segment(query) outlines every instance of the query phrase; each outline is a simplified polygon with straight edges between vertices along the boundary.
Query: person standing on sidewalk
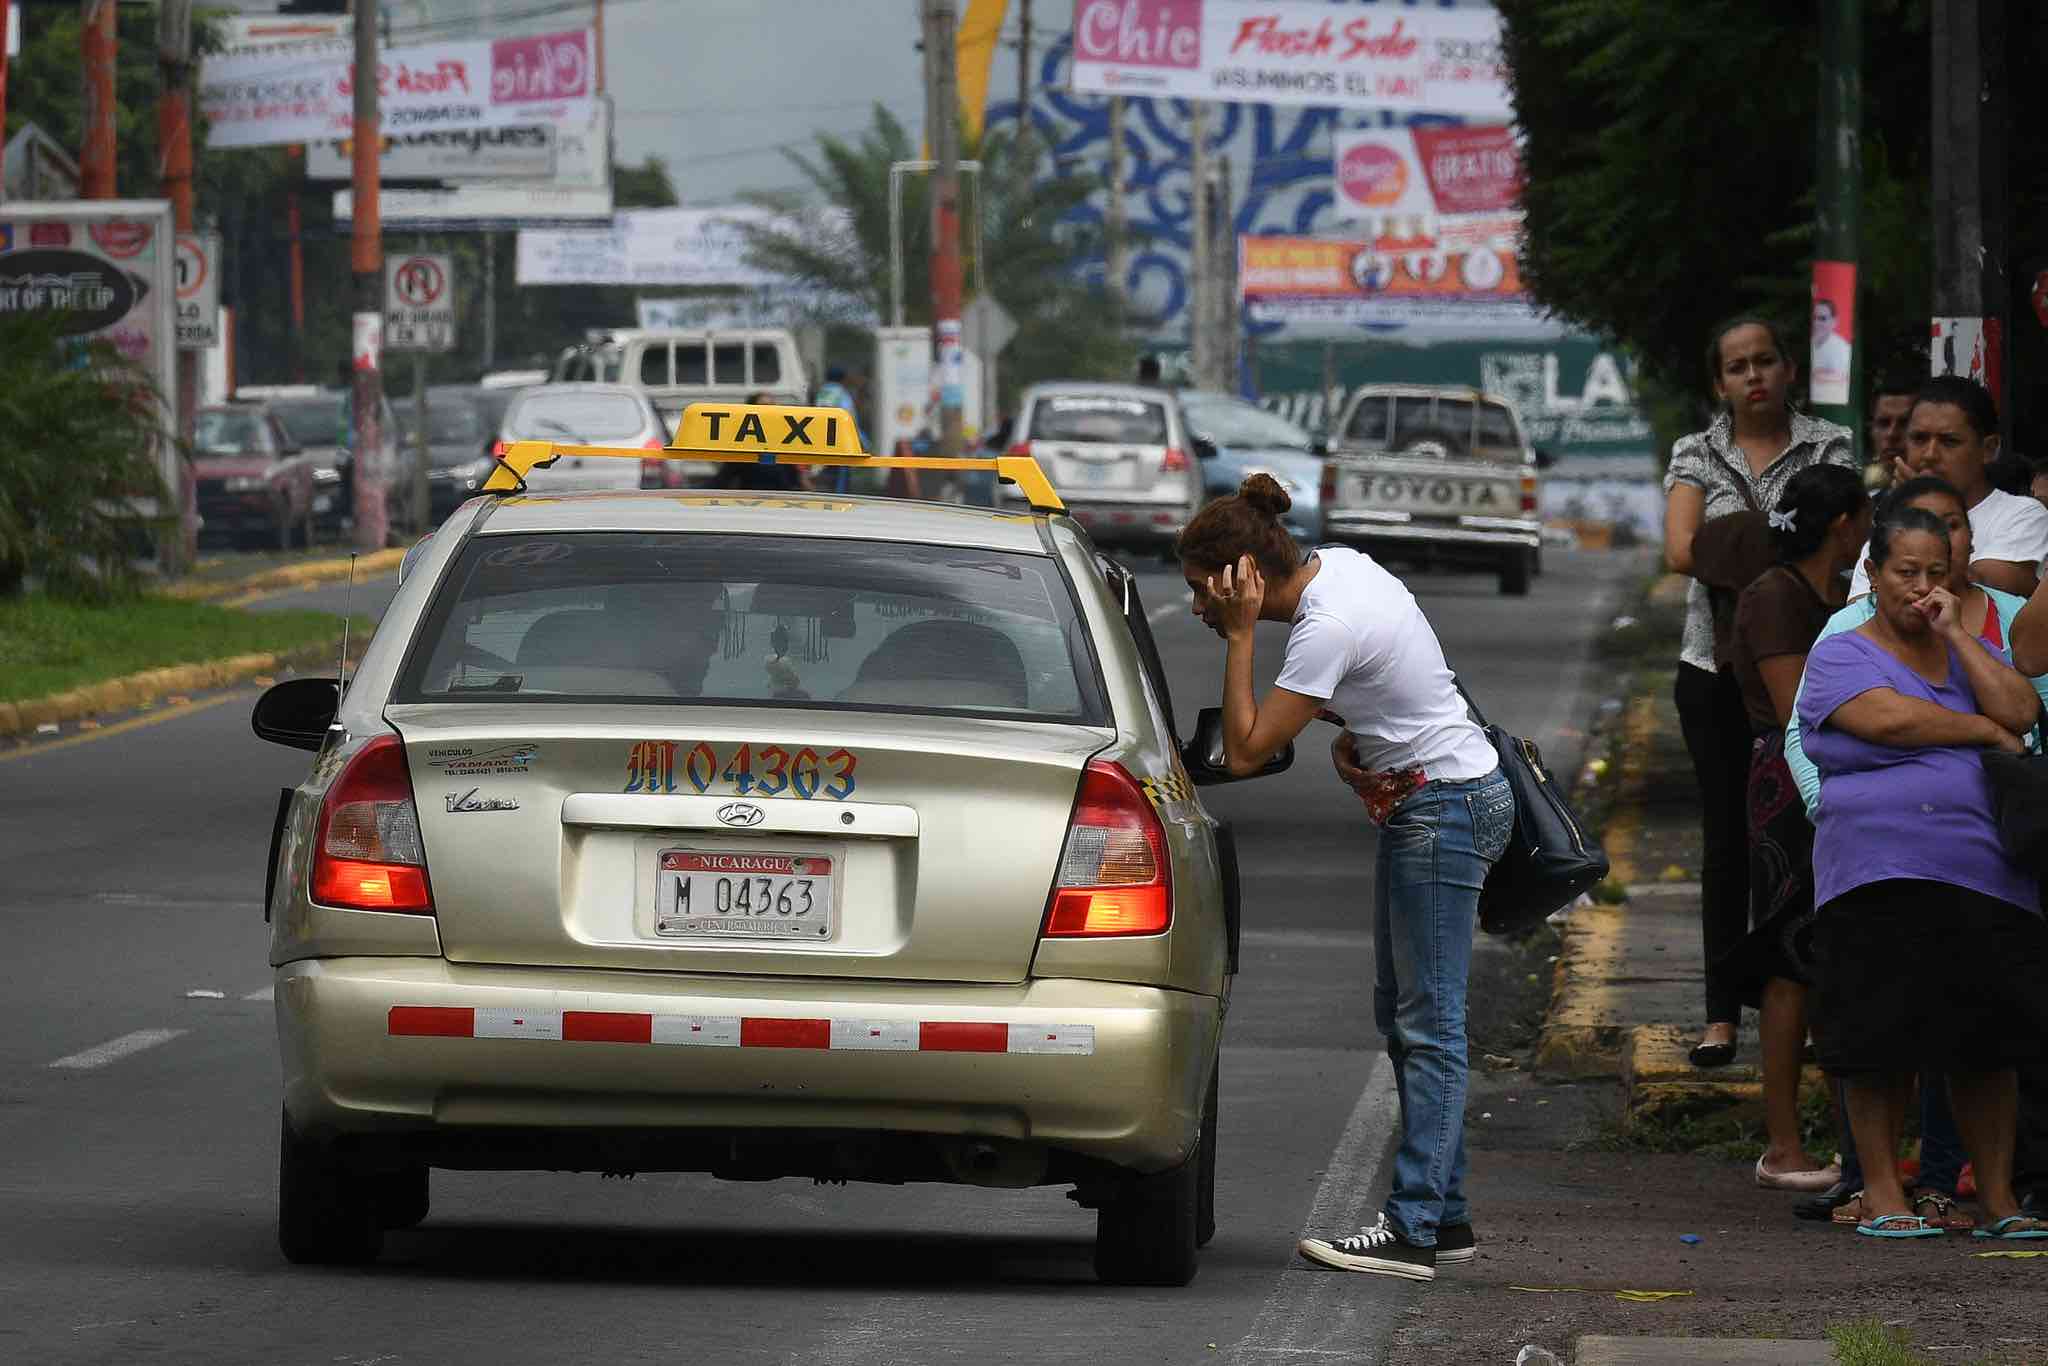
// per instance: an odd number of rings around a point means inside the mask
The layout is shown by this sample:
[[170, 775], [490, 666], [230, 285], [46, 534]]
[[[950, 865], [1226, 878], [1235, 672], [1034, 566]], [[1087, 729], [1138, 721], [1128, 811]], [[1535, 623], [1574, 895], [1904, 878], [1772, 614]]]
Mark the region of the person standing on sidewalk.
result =
[[[1751, 727], [1738, 684], [1716, 652], [1716, 596], [1696, 571], [1692, 542], [1705, 521], [1775, 506], [1794, 474], [1822, 462], [1855, 469], [1850, 431], [1793, 410], [1788, 397], [1797, 369], [1774, 326], [1762, 318], [1740, 317], [1718, 327], [1708, 343], [1707, 362], [1714, 392], [1724, 407], [1707, 428], [1675, 442], [1665, 480], [1665, 560], [1670, 571], [1692, 577], [1674, 697], [1702, 799], [1701, 915], [1704, 954], [1706, 1029], [1689, 1056], [1696, 1067], [1722, 1066], [1734, 1059], [1741, 995], [1713, 966], [1727, 959], [1747, 931], [1749, 919], [1746, 819]], [[1724, 593], [1718, 606], [1725, 624], [1732, 621], [1734, 598]]]
[[[2022, 1215], [2012, 1184], [2017, 1098], [2015, 1064], [2039, 1061], [2048, 1049], [2048, 944], [2035, 877], [2012, 862], [1999, 835], [1990, 783], [1977, 756], [1988, 747], [2019, 754], [2042, 709], [2035, 687], [1972, 634], [1950, 589], [1950, 528], [1924, 508], [1887, 509], [1872, 531], [1870, 569], [1876, 609], [1863, 626], [1821, 640], [1810, 653], [1797, 705], [1806, 751], [1822, 775], [1814, 861], [1817, 902], [1815, 1021], [1820, 1061], [1846, 1083], [1849, 1115], [1863, 1169], [1860, 1234], [1889, 1239], [1941, 1236], [1942, 1225], [1915, 1212], [1903, 1187], [1896, 1159], [1914, 1072], [1946, 1072], [1953, 1107], [1990, 1224], [1977, 1237], [2048, 1240], [2048, 1223]], [[1961, 945], [1973, 971], [1928, 975], [1924, 965], [1944, 961]]]
[[1784, 757], [1784, 735], [1808, 652], [1845, 595], [1845, 574], [1869, 534], [1869, 500], [1858, 473], [1825, 463], [1795, 474], [1768, 518], [1777, 563], [1742, 592], [1735, 614], [1731, 659], [1755, 736], [1747, 793], [1752, 931], [1721, 970], [1736, 981], [1746, 1003], [1759, 1009], [1767, 1147], [1755, 1166], [1755, 1184], [1771, 1189], [1818, 1193], [1840, 1181], [1840, 1168], [1814, 1160], [1803, 1147], [1799, 1118], [1799, 1083], [1807, 1032], [1813, 902], [1812, 862], [1813, 830]]
[[[1253, 774], [1320, 715], [1344, 727], [1333, 755], [1340, 771], [1362, 769], [1354, 785], [1380, 830], [1374, 876], [1375, 1019], [1387, 1042], [1401, 1106], [1401, 1134], [1389, 1196], [1378, 1224], [1349, 1235], [1303, 1238], [1301, 1255], [1328, 1268], [1433, 1281], [1437, 1265], [1470, 1261], [1476, 1246], [1463, 1187], [1466, 1159], [1463, 1129], [1467, 1086], [1466, 994], [1479, 896], [1514, 827], [1515, 799], [1486, 734], [1471, 720], [1433, 629], [1405, 586], [1366, 554], [1340, 546], [1316, 551], [1306, 560], [1281, 520], [1291, 500], [1273, 477], [1260, 472], [1200, 511], [1180, 534], [1177, 550], [1196, 616], [1225, 639], [1222, 740], [1231, 772]], [[1261, 702], [1253, 690], [1253, 629], [1259, 620], [1288, 623], [1289, 633], [1277, 684]]]

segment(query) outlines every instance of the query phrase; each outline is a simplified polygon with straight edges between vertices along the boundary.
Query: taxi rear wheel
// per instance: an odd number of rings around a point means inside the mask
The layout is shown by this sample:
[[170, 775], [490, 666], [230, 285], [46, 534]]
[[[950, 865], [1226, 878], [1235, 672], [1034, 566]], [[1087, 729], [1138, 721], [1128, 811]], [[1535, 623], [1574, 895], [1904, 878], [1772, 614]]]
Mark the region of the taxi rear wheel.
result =
[[1198, 1249], [1213, 1237], [1217, 1076], [1213, 1070], [1205, 1104], [1199, 1151], [1179, 1167], [1169, 1172], [1130, 1179], [1100, 1206], [1094, 1258], [1098, 1278], [1108, 1284], [1171, 1286], [1186, 1285], [1193, 1279], [1198, 1265]]
[[281, 1123], [278, 1231], [280, 1247], [287, 1259], [297, 1264], [349, 1264], [373, 1261], [381, 1249], [383, 1233], [378, 1207], [366, 1175], [337, 1160], [330, 1149], [298, 1136], [286, 1117]]
[[380, 1223], [386, 1230], [400, 1230], [414, 1228], [427, 1217], [430, 1209], [429, 1173], [427, 1167], [421, 1166], [377, 1174], [374, 1180], [375, 1199]]

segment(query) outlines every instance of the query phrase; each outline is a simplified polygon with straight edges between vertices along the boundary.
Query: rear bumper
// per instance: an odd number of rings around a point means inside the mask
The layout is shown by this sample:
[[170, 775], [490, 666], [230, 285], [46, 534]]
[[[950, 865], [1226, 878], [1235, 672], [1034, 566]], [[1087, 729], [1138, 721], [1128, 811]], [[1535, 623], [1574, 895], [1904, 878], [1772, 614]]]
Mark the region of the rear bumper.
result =
[[1389, 515], [1333, 509], [1324, 514], [1324, 536], [1351, 544], [1378, 544], [1423, 550], [1434, 547], [1474, 558], [1483, 558], [1489, 552], [1502, 553], [1520, 549], [1536, 550], [1541, 544], [1541, 522], [1534, 519], [1488, 518], [1463, 518], [1456, 524], [1399, 520]]
[[1216, 998], [1155, 988], [1065, 979], [1003, 985], [838, 982], [467, 965], [424, 959], [346, 958], [289, 962], [276, 973], [276, 1004], [287, 1112], [297, 1132], [323, 1139], [513, 1131], [574, 1149], [578, 1133], [715, 1130], [754, 1135], [861, 1131], [1007, 1140], [1150, 1172], [1175, 1166], [1194, 1148], [1222, 1010]]
[[1088, 531], [1092, 539], [1100, 543], [1169, 544], [1178, 536], [1191, 515], [1191, 509], [1184, 503], [1105, 502], [1076, 502], [1068, 499], [1065, 512]]

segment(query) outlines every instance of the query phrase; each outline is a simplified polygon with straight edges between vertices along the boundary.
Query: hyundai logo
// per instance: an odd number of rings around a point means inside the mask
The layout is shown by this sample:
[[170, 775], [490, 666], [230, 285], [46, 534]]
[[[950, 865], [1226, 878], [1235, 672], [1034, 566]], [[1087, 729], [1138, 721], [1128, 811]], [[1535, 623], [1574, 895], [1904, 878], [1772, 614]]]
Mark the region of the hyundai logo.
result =
[[760, 825], [765, 818], [765, 812], [759, 806], [744, 802], [732, 802], [721, 807], [716, 813], [717, 820], [726, 825], [741, 828], [750, 828]]

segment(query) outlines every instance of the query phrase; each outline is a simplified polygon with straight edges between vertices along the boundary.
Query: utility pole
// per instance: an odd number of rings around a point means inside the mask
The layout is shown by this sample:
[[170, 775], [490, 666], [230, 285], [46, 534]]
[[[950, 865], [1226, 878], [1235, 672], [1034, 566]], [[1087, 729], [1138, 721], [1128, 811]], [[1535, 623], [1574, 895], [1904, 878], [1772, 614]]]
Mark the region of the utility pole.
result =
[[117, 43], [116, 0], [82, 0], [81, 48], [84, 107], [83, 144], [79, 159], [81, 175], [80, 196], [85, 199], [112, 199], [117, 197], [116, 183], [115, 68]]
[[481, 369], [485, 374], [495, 369], [497, 289], [496, 272], [497, 238], [495, 232], [487, 230], [482, 234], [484, 293], [482, 315], [482, 352]]
[[[192, 0], [162, 0], [159, 12], [158, 42], [161, 83], [159, 114], [160, 182], [172, 206], [176, 231], [184, 234], [195, 230], [191, 130], [191, 34]], [[195, 427], [198, 402], [199, 352], [180, 347], [176, 353], [175, 433], [180, 446], [189, 450]], [[174, 564], [165, 566], [174, 572], [197, 560], [197, 524], [196, 489], [188, 460], [178, 461], [179, 534], [171, 539], [178, 548]]]
[[1227, 153], [1218, 158], [1213, 168], [1215, 191], [1208, 200], [1212, 271], [1214, 282], [1214, 317], [1217, 335], [1216, 364], [1217, 387], [1227, 391], [1239, 391], [1241, 323], [1239, 313], [1238, 264], [1231, 200], [1231, 159]]
[[1209, 310], [1211, 288], [1210, 243], [1207, 208], [1209, 183], [1207, 148], [1207, 102], [1192, 100], [1190, 126], [1192, 199], [1188, 311], [1191, 379], [1195, 387], [1208, 388], [1212, 355]]
[[305, 330], [306, 319], [305, 302], [302, 211], [299, 185], [295, 183], [287, 189], [286, 197], [289, 244], [289, 299], [293, 329], [293, 366], [295, 382], [303, 383], [306, 377]]
[[391, 471], [384, 468], [381, 422], [384, 270], [381, 243], [380, 168], [381, 142], [377, 79], [378, 53], [378, 6], [364, 1], [354, 7], [353, 125], [351, 130], [353, 207], [351, 259], [356, 295], [352, 326], [352, 446], [354, 541], [359, 550], [383, 549], [389, 531], [384, 488]]
[[[7, 78], [8, 58], [6, 38], [13, 25], [12, 10], [13, 0], [0, 0], [0, 173], [4, 173], [4, 134], [7, 103]], [[0, 199], [4, 199], [4, 182], [0, 182]]]
[[933, 186], [931, 284], [940, 403], [940, 455], [956, 459], [962, 454], [963, 412], [962, 286], [959, 241], [958, 95], [955, 50], [957, 19], [953, 0], [927, 0], [926, 42], [935, 122], [930, 132], [936, 164]]
[[1018, 0], [1020, 28], [1018, 45], [1017, 86], [1018, 131], [1017, 136], [1020, 152], [1033, 129], [1030, 118], [1031, 100], [1032, 15], [1031, 10], [1032, 0]]
[[[1819, 95], [1817, 117], [1816, 230], [1813, 299], [1832, 303], [1831, 316], [1850, 320], [1852, 333], [1856, 326], [1860, 251], [1861, 129], [1861, 0], [1822, 0], [1820, 7]], [[1857, 451], [1862, 448], [1861, 382], [1868, 367], [1863, 362], [1871, 352], [1867, 328], [1863, 345], [1853, 346], [1847, 374], [1823, 372], [1817, 365], [1810, 377], [1812, 405], [1817, 414], [1850, 428]], [[1822, 338], [1815, 336], [1815, 358]]]
[[1936, 0], [1931, 14], [1933, 145], [1941, 151], [1932, 164], [1934, 243], [1934, 341], [1930, 356], [1932, 372], [1978, 377], [1998, 400], [2003, 434], [2009, 444], [2012, 417], [2004, 383], [2009, 342], [2006, 318], [2009, 303], [2006, 152], [2009, 103], [2005, 48], [2006, 0]]
[[1126, 236], [1124, 136], [1124, 98], [1113, 94], [1109, 106], [1109, 181], [1106, 219], [1108, 286], [1119, 330], [1123, 327], [1126, 302]]

